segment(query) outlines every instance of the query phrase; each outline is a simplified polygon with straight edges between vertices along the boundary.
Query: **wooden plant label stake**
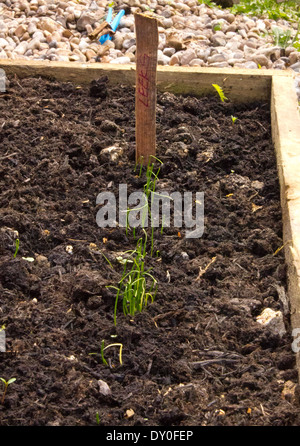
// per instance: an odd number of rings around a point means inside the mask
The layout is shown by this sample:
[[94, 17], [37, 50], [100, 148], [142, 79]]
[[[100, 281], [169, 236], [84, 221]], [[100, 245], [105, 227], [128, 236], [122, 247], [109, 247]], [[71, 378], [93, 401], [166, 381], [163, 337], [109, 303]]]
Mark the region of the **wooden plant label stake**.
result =
[[156, 84], [157, 62], [158, 38], [158, 27], [156, 19], [142, 14], [135, 14], [136, 46], [136, 91], [135, 104], [136, 126], [136, 163], [147, 165], [151, 155], [155, 156], [156, 152]]

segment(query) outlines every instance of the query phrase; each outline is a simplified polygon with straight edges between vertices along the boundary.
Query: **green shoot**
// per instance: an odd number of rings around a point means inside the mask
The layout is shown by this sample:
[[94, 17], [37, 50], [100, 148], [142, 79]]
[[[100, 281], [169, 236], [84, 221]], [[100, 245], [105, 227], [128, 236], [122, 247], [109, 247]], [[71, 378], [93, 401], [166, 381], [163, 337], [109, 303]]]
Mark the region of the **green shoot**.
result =
[[16, 258], [19, 248], [19, 242], [20, 242], [18, 238], [17, 237], [15, 245], [15, 249], [14, 258]]
[[104, 255], [102, 251], [100, 251], [100, 252], [104, 258], [110, 266], [112, 270], [114, 269], [111, 263], [108, 258]]
[[[122, 276], [117, 287], [113, 286], [107, 286], [117, 291], [114, 308], [114, 324], [116, 324], [118, 301], [122, 298], [124, 315], [129, 315], [134, 316], [136, 312], [140, 312], [147, 306], [149, 299], [153, 302], [156, 294], [157, 282], [149, 272], [150, 270], [145, 270], [145, 265], [146, 245], [147, 241], [146, 230], [145, 233], [145, 238], [140, 238], [138, 241], [136, 250], [131, 255], [131, 259], [124, 262], [124, 266]], [[128, 272], [127, 268], [127, 264], [132, 263], [131, 268]]]
[[231, 115], [232, 124], [234, 124], [238, 118]]
[[104, 347], [104, 340], [102, 340], [101, 347], [101, 355], [102, 361], [104, 365], [108, 365], [108, 364], [104, 356], [104, 351], [108, 349], [108, 348], [115, 347], [119, 347], [119, 361], [121, 366], [122, 364], [122, 354], [123, 344], [119, 343], [117, 343], [109, 344], [108, 346]]
[[225, 95], [222, 88], [217, 84], [212, 84], [213, 88], [214, 87], [217, 92], [219, 96], [221, 101], [224, 102], [228, 99]]
[[223, 29], [222, 28], [221, 24], [218, 22], [218, 23], [214, 25], [213, 30], [216, 31]]
[[96, 421], [97, 425], [100, 425], [100, 419], [99, 412], [96, 412]]
[[7, 382], [4, 378], [0, 378], [0, 379], [4, 384], [4, 389], [1, 401], [2, 406], [4, 404], [6, 393], [9, 385], [16, 381], [16, 378], [10, 378]]

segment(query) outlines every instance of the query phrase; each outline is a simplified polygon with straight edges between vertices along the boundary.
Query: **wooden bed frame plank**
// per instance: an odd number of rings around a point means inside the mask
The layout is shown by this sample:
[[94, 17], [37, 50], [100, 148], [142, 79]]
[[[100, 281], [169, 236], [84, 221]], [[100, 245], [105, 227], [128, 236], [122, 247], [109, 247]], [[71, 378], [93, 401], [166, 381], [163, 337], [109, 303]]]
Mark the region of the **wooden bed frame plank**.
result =
[[[206, 95], [213, 92], [212, 83], [220, 85], [231, 100], [236, 102], [265, 101], [270, 101], [272, 78], [275, 76], [292, 78], [292, 72], [279, 70], [263, 70], [227, 69], [211, 68], [158, 66], [157, 71], [157, 88], [161, 91], [168, 91], [175, 94], [191, 94], [197, 96]], [[71, 62], [73, 63], [26, 60], [0, 60], [0, 66], [8, 75], [15, 74], [19, 77], [38, 76], [50, 77], [64, 82], [69, 81], [84, 85], [102, 76], [107, 76], [111, 84], [134, 85], [136, 80], [135, 65], [104, 64], [98, 63], [88, 64]]]

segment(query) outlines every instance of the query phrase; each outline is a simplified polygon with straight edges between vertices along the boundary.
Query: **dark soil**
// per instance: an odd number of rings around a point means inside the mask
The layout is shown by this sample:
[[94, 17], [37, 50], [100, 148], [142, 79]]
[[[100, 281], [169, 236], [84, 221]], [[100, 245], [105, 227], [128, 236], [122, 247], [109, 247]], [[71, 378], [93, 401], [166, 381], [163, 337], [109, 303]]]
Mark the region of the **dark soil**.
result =
[[[0, 326], [5, 325], [7, 353], [1, 353], [0, 376], [7, 379], [15, 377], [0, 408], [0, 425], [51, 426], [89, 426], [99, 424], [106, 426], [195, 426], [241, 425], [290, 426], [299, 424], [299, 406], [297, 397], [283, 397], [282, 392], [287, 381], [298, 383], [288, 315], [285, 315], [286, 334], [281, 337], [257, 323], [256, 318], [266, 307], [283, 311], [278, 289], [286, 289], [286, 272], [283, 250], [273, 255], [282, 245], [282, 224], [276, 163], [272, 145], [269, 108], [268, 104], [236, 105], [221, 102], [214, 96], [208, 98], [176, 97], [167, 93], [157, 95], [157, 156], [163, 162], [156, 190], [205, 192], [205, 231], [200, 239], [186, 239], [184, 230], [172, 227], [155, 231], [154, 257], [147, 256], [147, 263], [158, 282], [158, 290], [154, 303], [132, 317], [123, 315], [121, 304], [118, 309], [116, 327], [113, 320], [115, 291], [107, 286], [118, 284], [123, 268], [115, 258], [137, 245], [131, 230], [127, 236], [124, 228], [99, 228], [96, 223], [96, 197], [101, 191], [109, 190], [117, 193], [119, 184], [127, 183], [129, 192], [141, 191], [145, 182], [145, 171], [140, 178], [134, 170], [135, 133], [134, 90], [127, 87], [110, 87], [103, 80], [90, 88], [40, 79], [13, 80], [0, 98], [0, 136], [1, 146], [0, 188]], [[122, 156], [113, 163], [101, 150], [116, 143], [125, 150]], [[116, 347], [105, 350], [107, 365], [103, 364], [100, 353], [102, 339], [106, 344], [123, 343], [122, 365]], [[14, 259], [16, 237], [20, 240], [19, 251]], [[107, 383], [111, 392], [105, 395], [105, 385], [99, 379]], [[233, 125], [231, 116], [239, 119]]]

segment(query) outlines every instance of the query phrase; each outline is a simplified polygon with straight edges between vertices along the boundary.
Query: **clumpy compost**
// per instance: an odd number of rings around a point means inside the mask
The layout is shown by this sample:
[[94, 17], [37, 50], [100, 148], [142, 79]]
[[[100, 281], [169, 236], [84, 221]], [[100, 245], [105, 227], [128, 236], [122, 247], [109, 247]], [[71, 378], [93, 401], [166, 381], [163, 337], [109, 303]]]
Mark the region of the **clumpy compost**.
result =
[[[158, 282], [158, 291], [154, 302], [133, 317], [123, 315], [121, 304], [118, 309], [116, 327], [113, 320], [115, 290], [106, 286], [118, 284], [124, 267], [116, 259], [137, 245], [131, 230], [127, 234], [124, 228], [100, 228], [96, 222], [96, 196], [103, 191], [118, 193], [119, 184], [127, 183], [129, 193], [143, 190], [146, 175], [135, 170], [135, 138], [134, 89], [123, 86], [111, 86], [104, 78], [87, 87], [49, 80], [12, 78], [6, 92], [1, 93], [0, 116], [1, 165], [0, 170], [0, 325], [5, 327], [7, 352], [1, 354], [0, 376], [7, 379], [15, 377], [0, 408], [0, 425], [137, 426], [299, 425], [297, 396], [284, 396], [283, 391], [287, 382], [298, 383], [288, 315], [284, 317], [286, 332], [282, 337], [257, 323], [256, 318], [265, 308], [284, 311], [280, 295], [286, 291], [286, 269], [282, 247], [282, 225], [276, 162], [272, 146], [269, 108], [268, 104], [236, 105], [221, 102], [216, 95], [204, 98], [176, 97], [169, 93], [157, 94], [157, 156], [163, 162], [156, 190], [205, 192], [205, 226], [203, 236], [197, 239], [185, 239], [185, 230], [173, 227], [154, 230], [154, 257], [147, 256], [147, 265]], [[118, 346], [104, 351], [108, 365], [103, 364], [100, 352], [102, 340], [106, 346], [112, 343], [123, 343], [121, 365]], [[111, 146], [120, 147], [114, 162], [103, 149]], [[15, 257], [16, 238], [21, 241]], [[232, 116], [239, 118], [233, 124]]]

